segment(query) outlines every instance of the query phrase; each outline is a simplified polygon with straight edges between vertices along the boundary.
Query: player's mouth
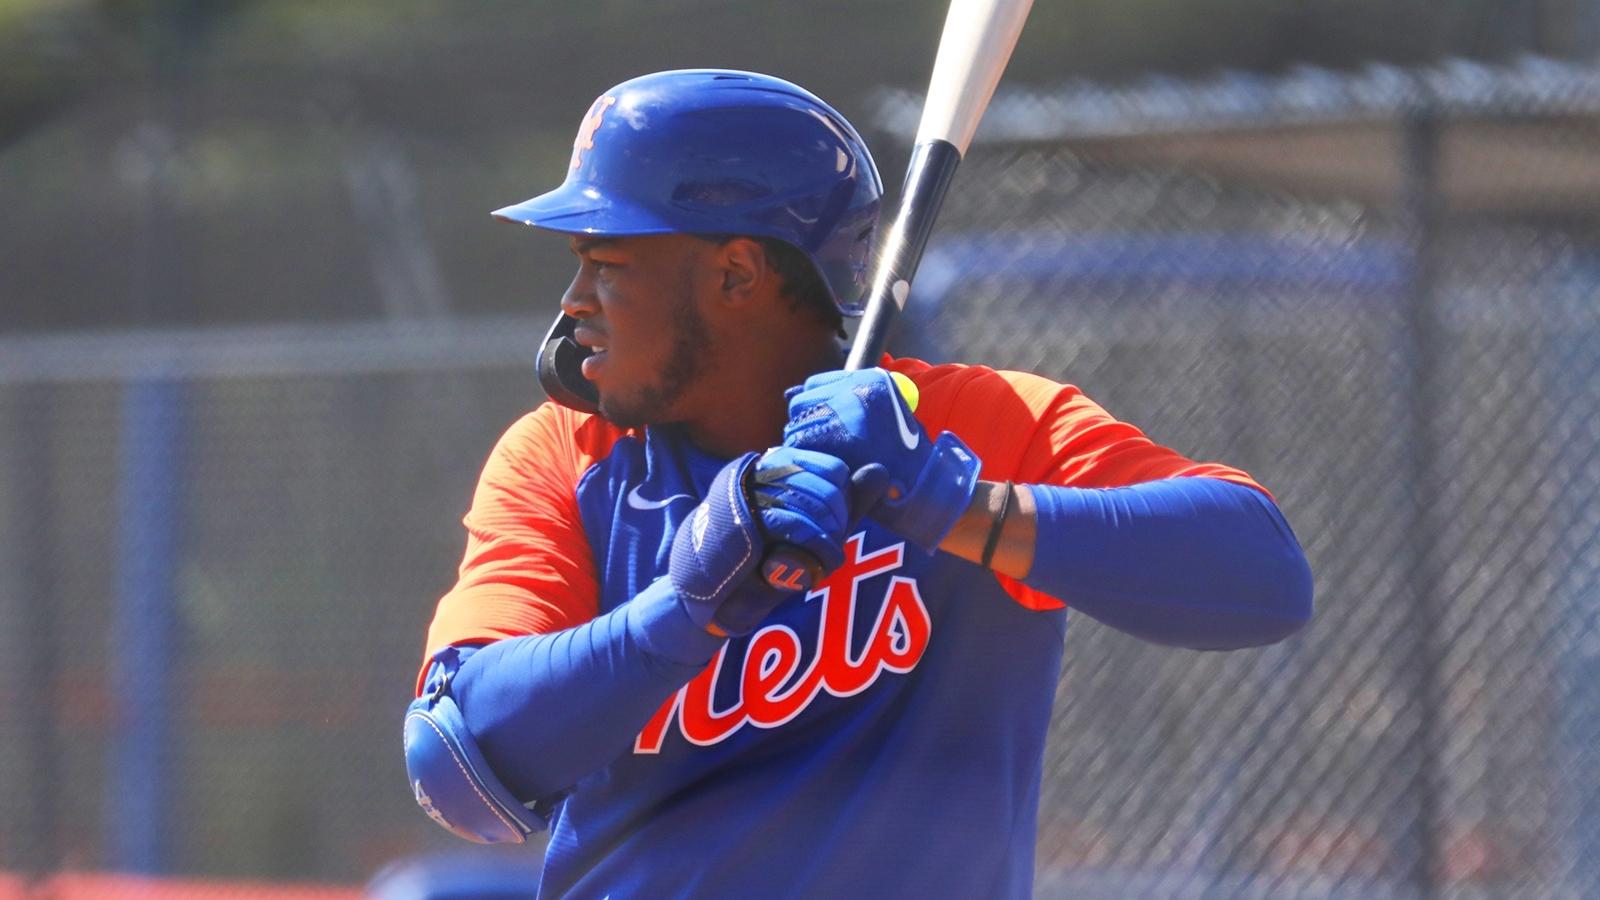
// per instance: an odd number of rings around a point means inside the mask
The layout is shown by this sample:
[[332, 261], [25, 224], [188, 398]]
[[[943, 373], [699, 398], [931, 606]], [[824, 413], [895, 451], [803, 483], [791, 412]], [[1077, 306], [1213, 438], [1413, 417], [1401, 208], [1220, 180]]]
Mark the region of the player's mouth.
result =
[[584, 358], [581, 364], [582, 375], [587, 379], [594, 380], [596, 373], [604, 367], [608, 350], [603, 336], [594, 330], [580, 325], [574, 330], [573, 337], [575, 342], [589, 351], [589, 355]]

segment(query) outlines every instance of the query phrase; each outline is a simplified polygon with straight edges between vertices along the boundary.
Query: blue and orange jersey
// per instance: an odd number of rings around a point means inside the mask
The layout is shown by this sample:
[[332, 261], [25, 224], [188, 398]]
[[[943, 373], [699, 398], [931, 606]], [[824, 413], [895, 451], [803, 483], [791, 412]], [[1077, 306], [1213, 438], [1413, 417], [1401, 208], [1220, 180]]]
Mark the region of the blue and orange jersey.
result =
[[[798, 896], [1027, 896], [1043, 755], [1072, 597], [1053, 597], [949, 554], [922, 552], [869, 520], [846, 543], [846, 562], [805, 597], [782, 605], [751, 635], [730, 640], [701, 674], [670, 698], [615, 757], [572, 788], [553, 820], [542, 888], [555, 896], [651, 895], [664, 884], [689, 894], [734, 894], [779, 870]], [[428, 636], [427, 656], [445, 647], [561, 630], [617, 608], [666, 571], [671, 539], [725, 461], [700, 452], [670, 426], [624, 431], [596, 417], [546, 403], [511, 426], [491, 454], [465, 521], [469, 538], [457, 585], [441, 600]], [[1076, 388], [1022, 373], [900, 359], [885, 365], [910, 377], [921, 392], [916, 417], [931, 435], [952, 430], [982, 459], [984, 480], [1110, 488], [1180, 476], [1207, 476], [1260, 488], [1238, 468], [1190, 460], [1110, 416]], [[890, 858], [914, 855], [918, 865], [852, 866], [840, 860]]]

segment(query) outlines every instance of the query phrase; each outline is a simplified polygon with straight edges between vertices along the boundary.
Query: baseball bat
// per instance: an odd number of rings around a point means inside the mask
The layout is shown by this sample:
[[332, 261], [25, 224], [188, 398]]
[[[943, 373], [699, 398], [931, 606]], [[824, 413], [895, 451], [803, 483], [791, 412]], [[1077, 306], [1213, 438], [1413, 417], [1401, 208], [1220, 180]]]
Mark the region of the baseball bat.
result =
[[[864, 315], [845, 365], [852, 371], [876, 365], [884, 351], [893, 323], [909, 299], [911, 284], [956, 169], [968, 147], [1014, 49], [1032, 4], [1032, 0], [952, 0], [945, 22], [894, 223], [881, 247]], [[778, 545], [762, 561], [762, 575], [772, 586], [789, 590], [808, 589], [822, 576], [820, 564], [797, 547]]]

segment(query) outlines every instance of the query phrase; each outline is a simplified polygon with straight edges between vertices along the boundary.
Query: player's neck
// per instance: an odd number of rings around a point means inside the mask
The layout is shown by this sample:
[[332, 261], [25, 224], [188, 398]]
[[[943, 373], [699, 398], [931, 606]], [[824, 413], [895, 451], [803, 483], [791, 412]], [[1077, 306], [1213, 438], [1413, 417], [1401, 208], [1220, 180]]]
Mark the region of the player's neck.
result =
[[746, 452], [763, 450], [781, 443], [784, 426], [788, 419], [785, 389], [801, 384], [811, 374], [843, 367], [844, 351], [830, 335], [825, 341], [793, 341], [741, 348], [703, 387], [707, 395], [700, 407], [706, 411], [681, 423], [688, 437], [699, 448], [722, 458], [730, 458]]

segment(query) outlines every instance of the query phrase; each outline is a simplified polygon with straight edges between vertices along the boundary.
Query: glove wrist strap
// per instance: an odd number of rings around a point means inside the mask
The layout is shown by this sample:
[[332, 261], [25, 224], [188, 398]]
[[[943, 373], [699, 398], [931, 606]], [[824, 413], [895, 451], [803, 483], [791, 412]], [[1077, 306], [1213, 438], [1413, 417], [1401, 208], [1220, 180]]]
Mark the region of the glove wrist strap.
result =
[[967, 510], [977, 486], [981, 462], [957, 436], [945, 431], [936, 440], [915, 484], [900, 501], [885, 503], [893, 510], [892, 521], [883, 522], [915, 544], [930, 552], [936, 549]]

